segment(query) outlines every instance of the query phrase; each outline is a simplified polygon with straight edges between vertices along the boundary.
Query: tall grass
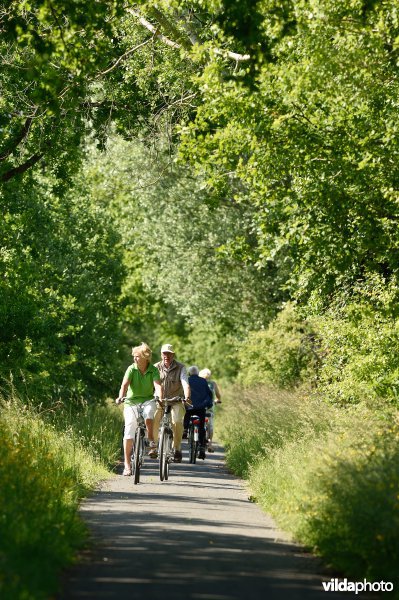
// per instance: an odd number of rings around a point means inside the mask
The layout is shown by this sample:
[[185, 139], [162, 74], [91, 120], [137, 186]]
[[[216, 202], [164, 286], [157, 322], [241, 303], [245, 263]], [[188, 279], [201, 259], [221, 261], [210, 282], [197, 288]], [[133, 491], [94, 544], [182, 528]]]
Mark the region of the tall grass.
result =
[[93, 422], [87, 421], [85, 429], [75, 429], [72, 423], [72, 414], [69, 424], [66, 418], [64, 431], [59, 427], [63, 419], [60, 412], [52, 423], [53, 414], [47, 412], [41, 415], [38, 411], [23, 404], [20, 400], [14, 398], [7, 401], [1, 399], [0, 422], [0, 595], [1, 599], [36, 600], [46, 599], [57, 589], [59, 570], [73, 560], [77, 548], [81, 547], [86, 538], [86, 529], [76, 513], [80, 500], [100, 479], [110, 476], [106, 464], [115, 453], [119, 443], [119, 435], [114, 435], [115, 431], [121, 431], [119, 414], [111, 417], [115, 422], [114, 430], [109, 435], [114, 437], [114, 452], [107, 450], [107, 458], [101, 454], [93, 443], [93, 432], [89, 432]]
[[286, 391], [283, 392], [271, 386], [261, 386], [257, 388], [248, 389], [238, 386], [230, 386], [224, 390], [223, 403], [218, 409], [218, 415], [216, 421], [217, 435], [222, 438], [226, 448], [226, 458], [228, 466], [237, 474], [242, 477], [248, 477], [250, 469], [258, 462], [269, 455], [272, 450], [284, 446], [290, 439], [299, 439], [303, 436], [308, 436], [312, 431], [316, 435], [329, 428], [329, 420], [324, 418], [327, 408], [323, 402], [315, 400], [311, 403], [305, 403], [299, 394]]
[[113, 466], [120, 454], [120, 444], [122, 436], [123, 421], [121, 408], [112, 403], [105, 405], [93, 405], [82, 401], [80, 405], [67, 406], [60, 404], [59, 409], [55, 408], [42, 414], [43, 419], [60, 431], [65, 433], [88, 451], [93, 459], [109, 466]]
[[230, 390], [217, 421], [217, 433], [226, 445], [228, 465], [237, 473], [247, 475], [252, 492], [260, 504], [275, 517], [279, 525], [341, 572], [356, 579], [367, 578], [372, 581], [383, 580], [398, 583], [399, 540], [399, 431], [397, 412], [378, 414], [363, 406], [339, 409], [302, 394], [285, 394], [265, 387], [254, 391]]

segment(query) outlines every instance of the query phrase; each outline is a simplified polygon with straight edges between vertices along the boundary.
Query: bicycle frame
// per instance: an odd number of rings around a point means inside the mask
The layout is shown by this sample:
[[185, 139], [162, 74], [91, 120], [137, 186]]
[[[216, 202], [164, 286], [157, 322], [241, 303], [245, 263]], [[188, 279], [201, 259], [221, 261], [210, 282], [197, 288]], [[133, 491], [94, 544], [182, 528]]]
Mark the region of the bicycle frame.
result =
[[[187, 437], [189, 448], [189, 461], [191, 464], [195, 464], [199, 448], [199, 428], [200, 420], [198, 416], [194, 414], [190, 416], [190, 421], [189, 421]], [[208, 417], [205, 417], [204, 425], [205, 433], [205, 438], [206, 440], [207, 431]]]
[[144, 403], [141, 404], [137, 405], [137, 425], [131, 459], [131, 464], [132, 474], [134, 478], [134, 484], [139, 483], [141, 469], [144, 464], [146, 427], [143, 413]]

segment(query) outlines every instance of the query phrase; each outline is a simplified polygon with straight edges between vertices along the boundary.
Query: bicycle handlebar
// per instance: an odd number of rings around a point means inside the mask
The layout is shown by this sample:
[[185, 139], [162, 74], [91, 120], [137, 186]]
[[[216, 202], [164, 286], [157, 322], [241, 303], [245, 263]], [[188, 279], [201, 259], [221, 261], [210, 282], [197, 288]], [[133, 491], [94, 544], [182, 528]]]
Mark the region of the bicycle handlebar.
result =
[[[184, 398], [180, 396], [176, 396], [172, 398], [165, 398], [161, 400], [156, 396], [155, 395], [154, 400], [155, 400], [162, 405], [171, 405], [178, 402], [181, 402], [191, 407], [193, 407], [192, 406], [191, 402]], [[124, 397], [118, 398], [115, 401], [117, 405], [118, 405], [124, 402], [127, 398], [125, 395]], [[150, 401], [145, 401], [141, 404], [143, 404]]]
[[[128, 398], [129, 397], [123, 396], [125, 397], [117, 398], [115, 401], [116, 404], [118, 405], [125, 402]], [[142, 402], [135, 404], [137, 406], [145, 404], [146, 402], [150, 402], [151, 400], [155, 400], [157, 399], [156, 397], [150, 400], [146, 400]]]
[[186, 399], [180, 396], [176, 396], [172, 398], [165, 398], [161, 400], [160, 399], [156, 397], [157, 402], [162, 405], [164, 406], [166, 405], [170, 406], [173, 404], [180, 402], [189, 406], [192, 406], [191, 402], [190, 402]]

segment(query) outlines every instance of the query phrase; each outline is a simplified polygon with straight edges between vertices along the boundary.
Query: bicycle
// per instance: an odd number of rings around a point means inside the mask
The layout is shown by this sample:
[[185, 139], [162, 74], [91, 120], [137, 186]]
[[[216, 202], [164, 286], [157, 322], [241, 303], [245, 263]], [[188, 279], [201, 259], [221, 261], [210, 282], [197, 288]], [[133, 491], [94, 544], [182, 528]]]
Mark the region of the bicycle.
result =
[[[187, 438], [189, 449], [189, 463], [195, 464], [198, 453], [199, 447], [199, 428], [200, 420], [198, 416], [194, 414], [190, 416], [187, 432]], [[208, 418], [206, 415], [204, 424], [205, 432], [205, 441], [207, 438], [207, 434]]]
[[[136, 405], [137, 411], [137, 426], [133, 443], [133, 446], [131, 458], [131, 470], [134, 480], [134, 484], [138, 484], [140, 479], [140, 474], [141, 470], [144, 465], [145, 449], [146, 426], [143, 413], [144, 407], [148, 401]], [[121, 399], [122, 403], [127, 398], [125, 397]]]
[[173, 434], [171, 418], [171, 406], [178, 402], [184, 402], [183, 398], [178, 396], [168, 399], [163, 399], [160, 403], [163, 408], [163, 414], [160, 425], [159, 444], [158, 448], [159, 460], [159, 473], [161, 481], [168, 480], [169, 476], [169, 464], [174, 460], [173, 451]]

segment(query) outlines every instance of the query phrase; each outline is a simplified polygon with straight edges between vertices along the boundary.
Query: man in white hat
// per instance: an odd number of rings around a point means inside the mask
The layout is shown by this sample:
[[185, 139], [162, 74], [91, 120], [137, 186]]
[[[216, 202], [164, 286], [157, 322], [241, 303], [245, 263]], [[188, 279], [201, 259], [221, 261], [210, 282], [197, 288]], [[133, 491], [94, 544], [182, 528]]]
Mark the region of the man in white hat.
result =
[[[162, 393], [163, 398], [171, 398], [177, 396], [182, 396], [188, 402], [190, 398], [190, 390], [186, 368], [183, 364], [175, 360], [175, 353], [172, 344], [164, 344], [161, 349], [162, 360], [155, 364], [160, 373]], [[171, 406], [171, 415], [173, 434], [174, 462], [181, 462], [182, 458], [181, 444], [183, 433], [183, 424], [185, 412], [185, 406], [179, 402]], [[159, 425], [162, 415], [162, 409], [158, 407], [154, 416], [154, 438], [157, 440]]]

